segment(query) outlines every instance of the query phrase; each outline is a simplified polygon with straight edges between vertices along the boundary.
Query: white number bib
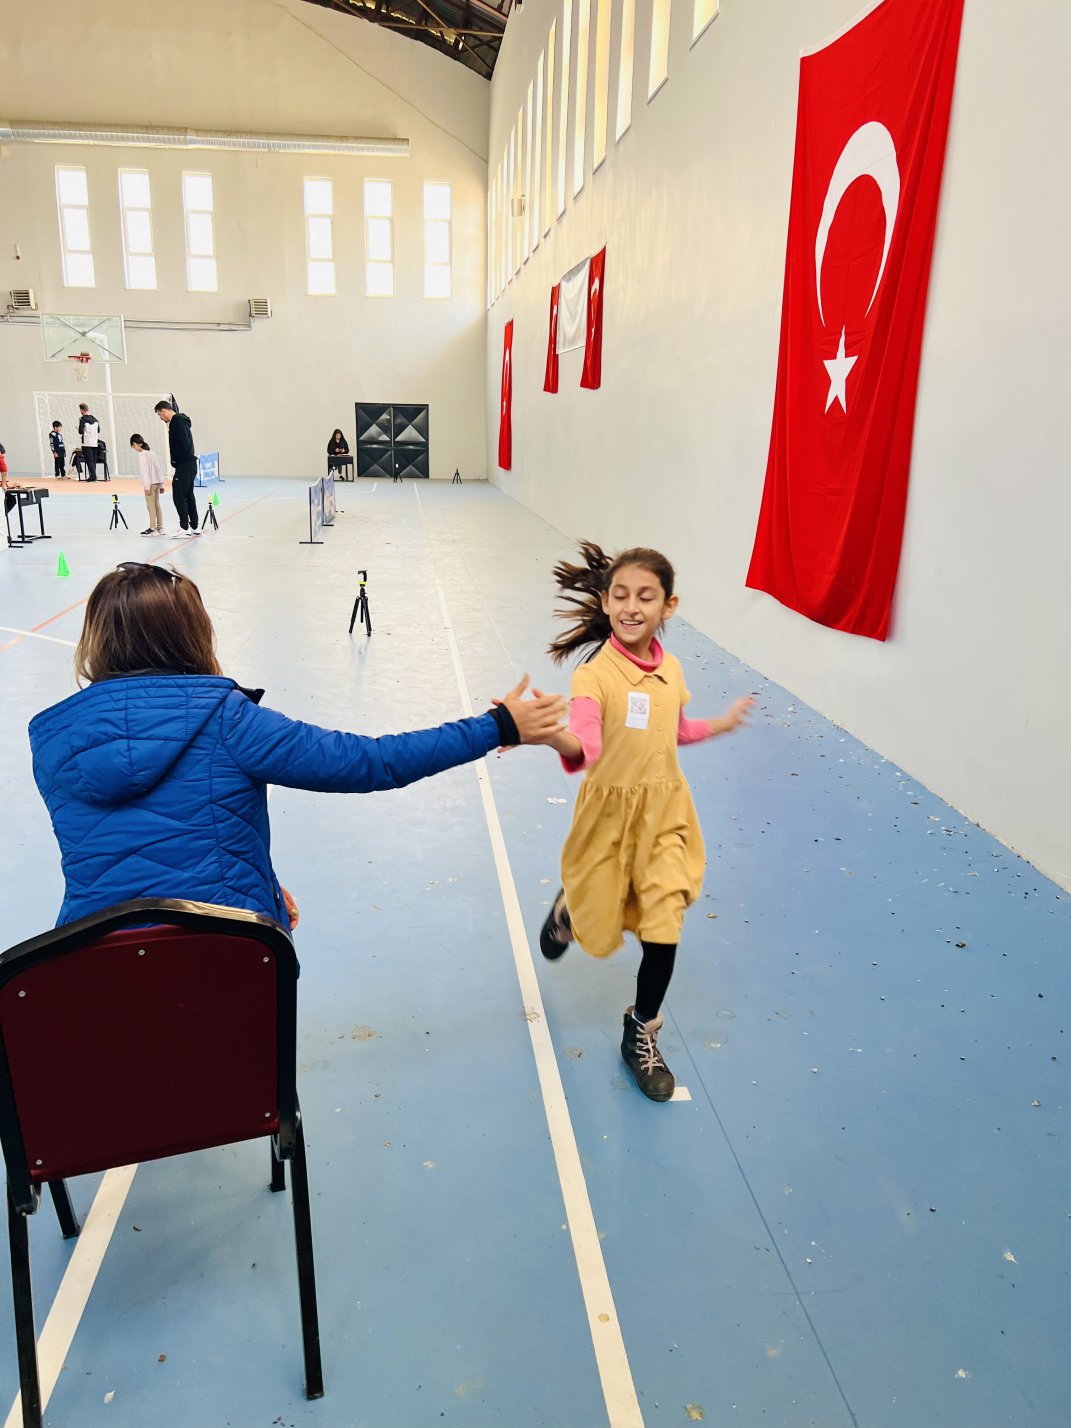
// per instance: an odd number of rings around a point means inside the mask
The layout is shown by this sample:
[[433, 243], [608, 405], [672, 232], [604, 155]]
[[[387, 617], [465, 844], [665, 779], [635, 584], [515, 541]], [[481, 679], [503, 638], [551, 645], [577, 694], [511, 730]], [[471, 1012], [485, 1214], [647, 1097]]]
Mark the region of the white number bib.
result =
[[630, 692], [628, 696], [628, 708], [625, 723], [626, 728], [644, 730], [648, 727], [650, 710], [650, 697], [647, 693], [639, 692]]

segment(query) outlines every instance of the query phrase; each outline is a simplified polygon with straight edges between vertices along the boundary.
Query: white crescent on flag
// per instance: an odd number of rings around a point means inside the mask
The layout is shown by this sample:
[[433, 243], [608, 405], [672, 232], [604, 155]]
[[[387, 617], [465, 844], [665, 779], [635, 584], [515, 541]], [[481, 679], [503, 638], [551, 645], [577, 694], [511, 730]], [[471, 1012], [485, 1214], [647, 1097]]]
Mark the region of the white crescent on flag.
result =
[[856, 179], [866, 176], [873, 178], [880, 190], [885, 217], [885, 233], [881, 263], [867, 310], [873, 305], [884, 272], [899, 207], [900, 177], [895, 143], [889, 130], [880, 122], [872, 121], [859, 127], [847, 141], [834, 167], [826, 193], [815, 242], [815, 265], [817, 298], [820, 317], [825, 325], [822, 297], [822, 265], [831, 226], [840, 202], [848, 188]]

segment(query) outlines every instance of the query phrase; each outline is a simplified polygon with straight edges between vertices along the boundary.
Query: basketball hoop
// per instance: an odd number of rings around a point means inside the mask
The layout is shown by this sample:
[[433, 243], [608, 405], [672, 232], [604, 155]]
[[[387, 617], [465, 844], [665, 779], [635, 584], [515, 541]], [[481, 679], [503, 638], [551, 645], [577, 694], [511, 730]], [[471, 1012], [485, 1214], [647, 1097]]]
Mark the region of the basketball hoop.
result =
[[77, 382], [83, 384], [88, 383], [89, 373], [89, 366], [92, 356], [88, 353], [68, 354], [68, 360], [75, 364], [75, 377]]

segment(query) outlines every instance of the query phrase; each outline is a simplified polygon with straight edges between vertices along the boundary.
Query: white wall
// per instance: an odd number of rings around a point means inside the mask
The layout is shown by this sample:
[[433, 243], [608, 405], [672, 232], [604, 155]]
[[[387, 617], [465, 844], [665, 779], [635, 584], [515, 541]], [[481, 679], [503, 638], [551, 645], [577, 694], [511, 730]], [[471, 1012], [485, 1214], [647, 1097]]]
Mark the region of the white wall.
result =
[[[884, 644], [827, 630], [744, 588], [764, 477], [774, 390], [800, 51], [833, 35], [865, 8], [859, 0], [722, 0], [720, 17], [691, 48], [692, 4], [674, 3], [669, 82], [649, 103], [645, 100], [651, 0], [638, 0], [633, 127], [613, 145], [617, 47], [611, 68], [610, 154], [592, 178], [590, 124], [585, 188], [490, 311], [487, 366], [488, 465], [495, 469], [502, 328], [514, 317], [513, 471], [497, 475], [500, 485], [564, 531], [618, 547], [643, 542], [664, 548], [679, 567], [683, 614], [712, 637], [847, 728], [1064, 884], [1071, 887], [1071, 758], [1067, 729], [1071, 698], [1067, 534], [1071, 526], [1065, 413], [1071, 384], [1071, 288], [1065, 271], [1071, 246], [1071, 194], [1051, 165], [1071, 137], [1071, 93], [1064, 60], [1071, 44], [1071, 6], [1024, 0], [1012, 10], [997, 0], [971, 0], [966, 6], [924, 345], [908, 510], [892, 637]], [[562, 356], [560, 394], [542, 393], [550, 287], [566, 269], [607, 243], [602, 389], [579, 391], [580, 352]], [[493, 83], [489, 160], [493, 176], [554, 15], [561, 31], [561, 0], [529, 0], [511, 22]]]
[[[226, 474], [320, 475], [327, 438], [337, 423], [353, 438], [355, 400], [429, 402], [432, 476], [449, 479], [458, 464], [466, 478], [485, 475], [485, 417], [482, 400], [485, 330], [484, 210], [488, 85], [457, 63], [371, 24], [293, 0], [185, 0], [179, 5], [129, 0], [54, 0], [5, 13], [2, 117], [26, 120], [132, 123], [263, 131], [409, 137], [411, 157], [390, 160], [10, 144], [0, 151], [0, 289], [33, 287], [42, 311], [121, 312], [128, 318], [218, 322], [245, 320], [248, 296], [269, 296], [275, 314], [249, 334], [129, 330], [129, 363], [113, 372], [116, 391], [175, 393], [191, 415], [200, 450], [220, 449]], [[30, 470], [34, 459], [33, 389], [78, 391], [66, 368], [42, 362], [40, 329], [0, 324], [0, 434], [13, 470]], [[62, 286], [53, 169], [70, 162], [88, 169], [97, 285], [93, 291]], [[156, 293], [125, 291], [116, 176], [120, 166], [148, 168], [151, 176], [158, 275]], [[180, 175], [187, 168], [214, 174], [219, 294], [187, 294]], [[337, 297], [306, 297], [302, 179], [306, 174], [334, 179]], [[395, 184], [395, 299], [364, 298], [363, 178], [390, 178]], [[422, 185], [426, 179], [449, 181], [453, 196], [453, 299], [440, 303], [423, 299]]]

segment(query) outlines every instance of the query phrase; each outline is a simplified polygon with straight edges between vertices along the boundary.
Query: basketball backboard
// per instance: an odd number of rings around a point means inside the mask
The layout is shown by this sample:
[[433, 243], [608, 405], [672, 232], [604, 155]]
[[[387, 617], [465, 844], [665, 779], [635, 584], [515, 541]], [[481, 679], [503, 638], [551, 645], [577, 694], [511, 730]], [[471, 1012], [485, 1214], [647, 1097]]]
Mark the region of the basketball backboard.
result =
[[123, 317], [119, 315], [83, 315], [42, 313], [41, 326], [45, 361], [60, 361], [83, 355], [107, 363], [126, 363], [125, 333]]

